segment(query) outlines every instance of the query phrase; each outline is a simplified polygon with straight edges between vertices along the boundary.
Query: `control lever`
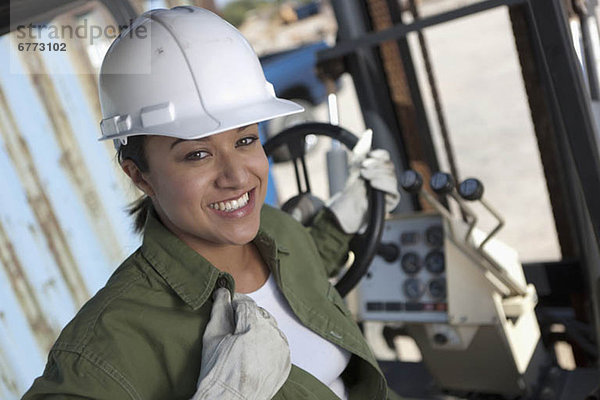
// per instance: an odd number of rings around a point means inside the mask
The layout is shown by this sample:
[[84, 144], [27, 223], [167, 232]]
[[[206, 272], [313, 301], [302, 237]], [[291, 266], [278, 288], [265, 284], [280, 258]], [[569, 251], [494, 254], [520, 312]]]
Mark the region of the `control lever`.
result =
[[477, 222], [477, 218], [475, 214], [462, 200], [456, 193], [455, 188], [455, 183], [453, 178], [450, 174], [442, 172], [437, 172], [431, 176], [430, 186], [433, 191], [439, 195], [447, 195], [451, 197], [456, 201], [467, 220], [467, 222], [469, 227], [464, 239], [467, 244]]
[[[451, 221], [453, 217], [443, 204], [442, 204], [433, 196], [426, 191], [422, 190], [423, 180], [421, 176], [418, 172], [409, 169], [404, 171], [400, 177], [400, 183], [402, 187], [406, 192], [417, 195], [420, 195], [448, 221]], [[452, 228], [452, 224], [449, 222], [447, 225], [451, 237], [454, 238], [454, 232]]]
[[[423, 181], [421, 176], [415, 170], [407, 170], [400, 176], [400, 183], [404, 190], [412, 194], [419, 194], [443, 216], [448, 222], [449, 236], [460, 250], [465, 254], [472, 258], [481, 260], [483, 258], [484, 262], [479, 264], [483, 269], [487, 278], [500, 292], [506, 295], [518, 295], [525, 296], [527, 292], [525, 288], [509, 276], [502, 266], [500, 265], [484, 251], [479, 251], [468, 245], [468, 242], [457, 240], [452, 229], [452, 223], [453, 217], [450, 213], [441, 203], [425, 190], [422, 190]], [[435, 173], [430, 182], [432, 186], [443, 192], [448, 190], [452, 181], [452, 189], [454, 186], [452, 177], [447, 174], [444, 176], [440, 175], [434, 179]], [[486, 273], [493, 275], [497, 279], [491, 279]], [[465, 205], [462, 201], [458, 205]], [[468, 214], [474, 214], [469, 210]]]
[[418, 194], [421, 190], [423, 183], [421, 175], [415, 171], [410, 169], [404, 171], [400, 178], [400, 183], [404, 190], [412, 194]]
[[396, 244], [392, 243], [386, 243], [380, 242], [377, 247], [377, 254], [381, 256], [386, 262], [391, 263], [397, 260], [400, 254], [400, 250]]
[[505, 223], [504, 219], [501, 216], [488, 202], [483, 199], [484, 187], [482, 183], [477, 178], [468, 178], [459, 185], [458, 192], [463, 199], [469, 201], [479, 201], [494, 217], [498, 222], [495, 228], [490, 231], [485, 239], [478, 245], [478, 250], [482, 250], [484, 245], [496, 234], [498, 233]]
[[[477, 221], [475, 214], [466, 204], [461, 197], [456, 194], [454, 180], [450, 174], [438, 172], [432, 176], [430, 183], [432, 190], [441, 195], [450, 195], [458, 204], [468, 221], [469, 227], [465, 237], [465, 248], [470, 253], [473, 251], [469, 245], [468, 239], [470, 238]], [[527, 291], [507, 273], [505, 269], [486, 253], [482, 250], [482, 246], [480, 245], [474, 250], [489, 263], [489, 267], [486, 263], [486, 269], [490, 272], [506, 286], [512, 294], [526, 295]], [[479, 185], [469, 182], [464, 187], [465, 194], [471, 197], [479, 195], [483, 196], [483, 186], [479, 181]], [[497, 233], [497, 228], [493, 233]], [[490, 240], [488, 236], [485, 240]], [[495, 216], [498, 214], [492, 212]]]
[[423, 196], [428, 203], [433, 207], [442, 215], [447, 219], [452, 219], [452, 216], [446, 208], [436, 199], [427, 192], [422, 190], [423, 182], [421, 175], [417, 172], [409, 169], [404, 171], [400, 177], [400, 183], [403, 189], [407, 192], [412, 194], [419, 195]]

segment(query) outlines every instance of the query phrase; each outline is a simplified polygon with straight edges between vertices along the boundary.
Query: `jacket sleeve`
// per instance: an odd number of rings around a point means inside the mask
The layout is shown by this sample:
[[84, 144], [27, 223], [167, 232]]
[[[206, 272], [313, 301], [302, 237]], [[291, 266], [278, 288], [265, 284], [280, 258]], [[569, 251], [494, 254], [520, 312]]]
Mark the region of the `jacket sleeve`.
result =
[[385, 400], [411, 400], [400, 396], [390, 388], [388, 386], [388, 392], [387, 399]]
[[116, 372], [107, 365], [101, 365], [78, 353], [65, 351], [51, 351], [48, 362], [43, 374], [34, 381], [31, 387], [25, 394], [22, 400], [35, 400], [42, 399], [46, 400], [75, 399], [113, 400], [120, 399], [135, 399], [140, 398], [125, 389], [123, 385], [118, 382]]
[[344, 233], [338, 226], [334, 216], [328, 208], [323, 208], [317, 215], [309, 228], [309, 232], [312, 237], [325, 266], [327, 277], [335, 276], [340, 270], [347, 256], [350, 241], [354, 235]]

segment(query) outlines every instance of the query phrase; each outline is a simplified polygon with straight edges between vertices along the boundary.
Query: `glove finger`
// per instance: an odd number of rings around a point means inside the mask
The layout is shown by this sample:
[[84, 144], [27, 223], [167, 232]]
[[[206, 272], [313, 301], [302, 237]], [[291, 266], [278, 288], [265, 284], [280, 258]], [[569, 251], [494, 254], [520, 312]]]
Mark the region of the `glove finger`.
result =
[[234, 324], [233, 311], [231, 303], [229, 290], [222, 288], [218, 288], [213, 295], [214, 300], [211, 312], [211, 317], [207, 325], [205, 333], [212, 337], [220, 337], [233, 332]]
[[254, 300], [250, 297], [244, 294], [240, 293], [235, 293], [233, 297], [232, 304], [232, 306], [235, 312], [236, 307], [243, 304], [249, 304], [255, 306], [257, 306]]
[[390, 159], [389, 153], [385, 150], [375, 150], [369, 153], [369, 157], [365, 159], [361, 162], [360, 167], [361, 172], [365, 170], [376, 168], [382, 168], [384, 165], [388, 168], [394, 169], [394, 165]]
[[385, 201], [386, 205], [385, 208], [386, 212], [390, 212], [396, 208], [400, 201], [400, 193], [390, 194], [389, 193], [385, 195]]
[[274, 327], [278, 327], [276, 319], [265, 309], [263, 307], [257, 306], [258, 316], [260, 316], [259, 321], [267, 323]]
[[397, 182], [394, 180], [383, 178], [374, 178], [369, 181], [372, 188], [385, 192], [387, 194], [397, 194], [398, 192], [397, 186]]
[[392, 181], [396, 181], [396, 177], [394, 169], [387, 166], [376, 167], [378, 168], [366, 169], [361, 169], [361, 176], [364, 180], [369, 181], [375, 180], [380, 179], [378, 180], [384, 179]]
[[365, 161], [371, 159], [375, 159], [379, 160], [386, 161], [390, 160], [390, 155], [388, 151], [384, 149], [374, 149], [368, 153], [367, 158]]
[[397, 181], [396, 176], [394, 170], [386, 166], [385, 167], [362, 171], [361, 175], [364, 179], [370, 183], [372, 187], [388, 192], [395, 191], [397, 190]]
[[365, 159], [361, 164], [360, 170], [361, 172], [361, 176], [364, 172], [368, 172], [372, 169], [380, 169], [385, 168], [394, 171], [394, 167], [393, 163], [389, 160], [385, 160], [373, 158]]
[[257, 306], [257, 314], [256, 326], [252, 328], [257, 331], [276, 332], [278, 336], [282, 339], [286, 346], [290, 345], [289, 344], [287, 338], [284, 333], [280, 330], [277, 322], [275, 318], [265, 309], [263, 307]]
[[339, 226], [345, 233], [352, 234], [356, 233], [362, 224], [366, 212], [368, 208], [368, 201], [366, 195], [365, 183], [363, 179], [357, 179], [352, 182], [341, 192], [335, 195], [328, 204], [328, 207], [332, 212]]
[[367, 129], [362, 135], [353, 149], [351, 155], [350, 164], [356, 164], [362, 162], [367, 156], [371, 148], [372, 142], [372, 138], [373, 134], [371, 129]]
[[213, 295], [214, 301], [211, 312], [211, 316], [204, 333], [202, 340], [203, 344], [202, 357], [202, 365], [206, 368], [202, 368], [201, 377], [208, 373], [214, 360], [215, 355], [219, 345], [231, 335], [234, 329], [233, 310], [231, 306], [230, 295], [229, 291], [225, 288], [221, 288], [216, 290]]
[[400, 195], [398, 189], [398, 185], [394, 172], [390, 173], [385, 169], [377, 171], [370, 171], [374, 175], [369, 181], [372, 188], [385, 192], [386, 212], [393, 210], [398, 204], [400, 199]]
[[258, 307], [254, 301], [248, 296], [242, 294], [236, 293], [232, 304], [234, 312], [235, 326], [234, 334], [237, 335], [243, 334], [249, 331], [256, 323], [258, 311]]
[[395, 170], [392, 165], [377, 165], [379, 166], [368, 168], [361, 168], [360, 173], [361, 178], [365, 180], [370, 181], [374, 179], [387, 179], [392, 181], [396, 181], [396, 177]]

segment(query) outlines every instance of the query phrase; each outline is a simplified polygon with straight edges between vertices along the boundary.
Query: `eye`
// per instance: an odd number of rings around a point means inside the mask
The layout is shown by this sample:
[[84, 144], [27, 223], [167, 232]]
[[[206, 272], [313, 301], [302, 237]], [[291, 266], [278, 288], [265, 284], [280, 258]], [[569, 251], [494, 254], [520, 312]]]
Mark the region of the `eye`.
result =
[[185, 160], [192, 161], [201, 160], [209, 156], [210, 154], [205, 151], [200, 150], [189, 153], [185, 156]]
[[254, 143], [258, 140], [258, 136], [253, 136], [255, 135], [251, 136], [248, 136], [241, 139], [236, 142], [236, 147], [243, 146], [248, 146]]

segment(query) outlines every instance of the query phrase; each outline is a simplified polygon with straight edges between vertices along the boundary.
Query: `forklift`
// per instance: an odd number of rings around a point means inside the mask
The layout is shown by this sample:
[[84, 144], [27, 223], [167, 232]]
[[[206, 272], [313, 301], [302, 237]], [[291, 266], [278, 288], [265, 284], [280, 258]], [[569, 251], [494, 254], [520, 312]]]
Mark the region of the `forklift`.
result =
[[[357, 258], [336, 286], [344, 297], [357, 284], [358, 322], [385, 321], [383, 334], [391, 348], [396, 336], [409, 336], [417, 343], [423, 362], [380, 361], [391, 388], [401, 395], [421, 399], [600, 399], [598, 360], [600, 329], [600, 123], [597, 68], [592, 35], [596, 35], [596, 2], [517, 0], [481, 1], [422, 18], [416, 1], [401, 2], [381, 0], [332, 1], [339, 29], [335, 47], [319, 52], [321, 77], [330, 85], [343, 71], [351, 74], [366, 126], [374, 130], [374, 147], [389, 149], [396, 166], [404, 199], [398, 208], [382, 224], [382, 199], [371, 193], [371, 219], [366, 232], [351, 246]], [[496, 238], [506, 220], [484, 197], [484, 184], [474, 176], [460, 181], [423, 30], [498, 8], [506, 8], [509, 15], [561, 250], [561, 260], [521, 263], [517, 253]], [[290, 127], [265, 144], [265, 151], [290, 143], [300, 195], [283, 206], [297, 205], [309, 216], [318, 203], [311, 195], [301, 142], [306, 134], [323, 134], [352, 149], [351, 134], [335, 123], [330, 124], [308, 123]], [[409, 33], [417, 35], [435, 105], [435, 117], [428, 119], [408, 40]], [[428, 120], [438, 120], [450, 171], [441, 171]], [[567, 342], [573, 347], [576, 369], [561, 369], [553, 346], [558, 342]], [[346, 160], [339, 161], [332, 150], [328, 156], [330, 185], [335, 184]], [[496, 221], [492, 229], [480, 229], [473, 202]], [[576, 41], [570, 23], [575, 19], [581, 29]], [[561, 333], [552, 328], [557, 324], [565, 327]]]
[[[385, 324], [382, 334], [392, 349], [398, 336], [412, 337], [422, 356], [422, 362], [380, 360], [390, 387], [403, 397], [425, 399], [600, 400], [600, 185], [600, 90], [594, 53], [596, 13], [596, 0], [486, 0], [462, 2], [462, 6], [421, 18], [417, 0], [330, 0], [339, 27], [335, 46], [318, 52], [318, 71], [330, 93], [330, 123], [307, 122], [287, 128], [263, 144], [268, 155], [281, 146], [288, 147], [299, 193], [281, 207], [307, 222], [323, 204], [311, 191], [304, 142], [307, 135], [325, 135], [335, 140], [328, 158], [330, 191], [343, 187], [346, 153], [356, 145], [358, 136], [338, 124], [335, 109], [335, 83], [344, 72], [351, 75], [366, 126], [373, 130], [373, 147], [388, 149], [396, 168], [403, 200], [395, 211], [385, 217], [382, 192], [370, 191], [369, 220], [365, 231], [353, 240], [351, 264], [337, 281], [336, 287], [343, 297], [354, 289], [358, 300], [357, 318], [360, 325], [376, 320]], [[508, 10], [561, 251], [561, 260], [522, 263], [515, 251], [496, 238], [506, 221], [485, 196], [485, 183], [476, 177], [462, 179], [458, 170], [424, 36], [423, 30], [498, 8]], [[1, 3], [2, 35], [15, 30], [20, 25], [48, 20], [86, 1], [26, 0]], [[428, 115], [408, 40], [410, 34], [417, 34], [435, 104], [435, 116]], [[120, 26], [126, 26], [139, 12], [129, 1], [98, 0]], [[567, 342], [573, 349], [576, 367], [569, 371], [560, 367], [554, 349], [557, 342]], [[448, 170], [443, 172], [429, 123], [433, 119], [439, 123]], [[492, 229], [481, 228], [474, 203], [496, 222]], [[575, 42], [570, 23], [577, 19], [582, 33]], [[551, 329], [558, 324], [565, 328], [561, 333]]]

